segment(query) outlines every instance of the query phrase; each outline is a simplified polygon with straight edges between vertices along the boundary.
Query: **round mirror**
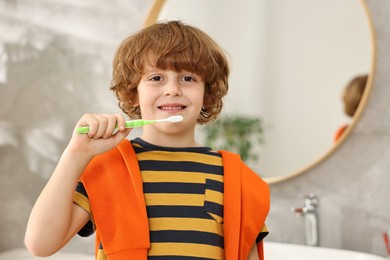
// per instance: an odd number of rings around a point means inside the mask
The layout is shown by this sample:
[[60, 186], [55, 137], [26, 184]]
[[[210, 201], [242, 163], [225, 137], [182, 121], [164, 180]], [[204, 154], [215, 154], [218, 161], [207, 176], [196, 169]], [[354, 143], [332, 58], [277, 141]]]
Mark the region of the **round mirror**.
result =
[[[301, 173], [312, 167], [332, 153], [346, 137], [355, 124], [369, 93], [374, 55], [371, 25], [365, 2], [358, 0], [274, 0], [270, 1], [258, 0], [228, 1], [224, 0], [156, 0], [145, 25], [149, 25], [159, 20], [180, 20], [199, 27], [216, 40], [227, 53], [231, 63], [230, 87], [223, 113], [253, 115], [261, 118], [264, 123], [264, 143], [259, 149], [259, 160], [250, 166], [270, 182], [282, 180]], [[357, 75], [370, 75], [363, 97], [356, 114], [352, 118], [345, 115], [342, 97], [345, 87]], [[333, 141], [337, 130], [342, 124], [349, 124], [348, 128], [337, 142]]]

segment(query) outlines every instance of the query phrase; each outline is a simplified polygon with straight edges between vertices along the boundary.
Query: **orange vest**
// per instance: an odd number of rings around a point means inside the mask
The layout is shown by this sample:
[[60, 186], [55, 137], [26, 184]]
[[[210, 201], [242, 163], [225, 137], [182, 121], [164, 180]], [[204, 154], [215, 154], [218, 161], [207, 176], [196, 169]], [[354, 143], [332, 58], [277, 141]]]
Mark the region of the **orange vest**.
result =
[[[147, 251], [150, 246], [148, 221], [143, 191], [143, 182], [135, 152], [129, 140], [125, 139], [115, 148], [106, 153], [96, 156], [83, 173], [81, 179], [88, 194], [96, 230], [96, 240], [97, 250], [101, 241], [106, 254], [110, 260], [147, 259]], [[270, 206], [269, 188], [267, 184], [243, 163], [238, 155], [225, 151], [220, 151], [223, 160], [224, 172], [224, 237], [225, 259], [230, 260], [243, 260], [247, 258], [252, 247], [265, 222]], [[263, 244], [259, 242], [257, 246], [259, 259], [263, 259]]]

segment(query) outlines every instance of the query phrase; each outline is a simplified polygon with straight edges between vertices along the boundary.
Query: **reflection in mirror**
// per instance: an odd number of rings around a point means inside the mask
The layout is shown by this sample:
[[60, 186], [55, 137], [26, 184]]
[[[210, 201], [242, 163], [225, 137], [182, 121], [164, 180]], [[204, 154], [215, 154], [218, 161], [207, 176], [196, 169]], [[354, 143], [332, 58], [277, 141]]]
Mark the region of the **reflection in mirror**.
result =
[[[342, 94], [345, 85], [355, 76], [370, 72], [373, 58], [371, 29], [364, 2], [357, 0], [274, 0], [270, 1], [260, 0], [228, 1], [224, 0], [161, 0], [156, 2], [158, 20], [179, 19], [197, 26], [209, 33], [226, 51], [230, 57], [232, 70], [229, 93], [226, 99], [223, 114], [242, 114], [258, 116], [265, 121], [265, 144], [259, 149], [260, 159], [252, 167], [264, 177], [270, 179], [282, 179], [302, 172], [330, 154], [334, 149], [333, 139], [336, 131], [342, 124], [350, 123], [351, 119], [344, 113]], [[154, 20], [152, 13], [148, 21]], [[161, 11], [158, 2], [162, 6]]]
[[[362, 75], [358, 75], [355, 77], [346, 85], [342, 96], [344, 112], [349, 117], [353, 118], [356, 113], [358, 109], [364, 94], [367, 85], [368, 77], [367, 73]], [[350, 123], [343, 123], [337, 130], [334, 136], [334, 142], [336, 142], [345, 134], [346, 130], [350, 127]]]

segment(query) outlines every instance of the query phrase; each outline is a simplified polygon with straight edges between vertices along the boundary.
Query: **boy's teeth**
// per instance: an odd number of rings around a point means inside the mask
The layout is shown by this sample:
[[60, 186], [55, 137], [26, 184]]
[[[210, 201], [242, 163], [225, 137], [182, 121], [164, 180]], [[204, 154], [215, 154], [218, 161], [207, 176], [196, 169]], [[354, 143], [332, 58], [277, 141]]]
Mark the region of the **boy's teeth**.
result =
[[182, 109], [182, 106], [174, 106], [176, 107], [168, 106], [165, 106], [161, 107], [161, 109], [166, 110], [177, 110]]

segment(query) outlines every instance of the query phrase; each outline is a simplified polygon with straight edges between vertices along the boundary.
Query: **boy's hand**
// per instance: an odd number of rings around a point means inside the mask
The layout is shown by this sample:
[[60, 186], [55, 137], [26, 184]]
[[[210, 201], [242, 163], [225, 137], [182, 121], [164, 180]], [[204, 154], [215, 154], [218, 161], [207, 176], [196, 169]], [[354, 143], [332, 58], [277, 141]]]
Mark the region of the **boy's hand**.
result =
[[[73, 133], [72, 138], [68, 146], [71, 151], [81, 156], [93, 157], [94, 156], [107, 151], [117, 146], [131, 131], [131, 129], [125, 129], [125, 120], [123, 116], [119, 114], [111, 115], [113, 114], [91, 114], [89, 113], [82, 116], [78, 122]], [[75, 131], [77, 127], [89, 126], [90, 129], [88, 134], [80, 134]], [[116, 130], [116, 125], [119, 128]]]

